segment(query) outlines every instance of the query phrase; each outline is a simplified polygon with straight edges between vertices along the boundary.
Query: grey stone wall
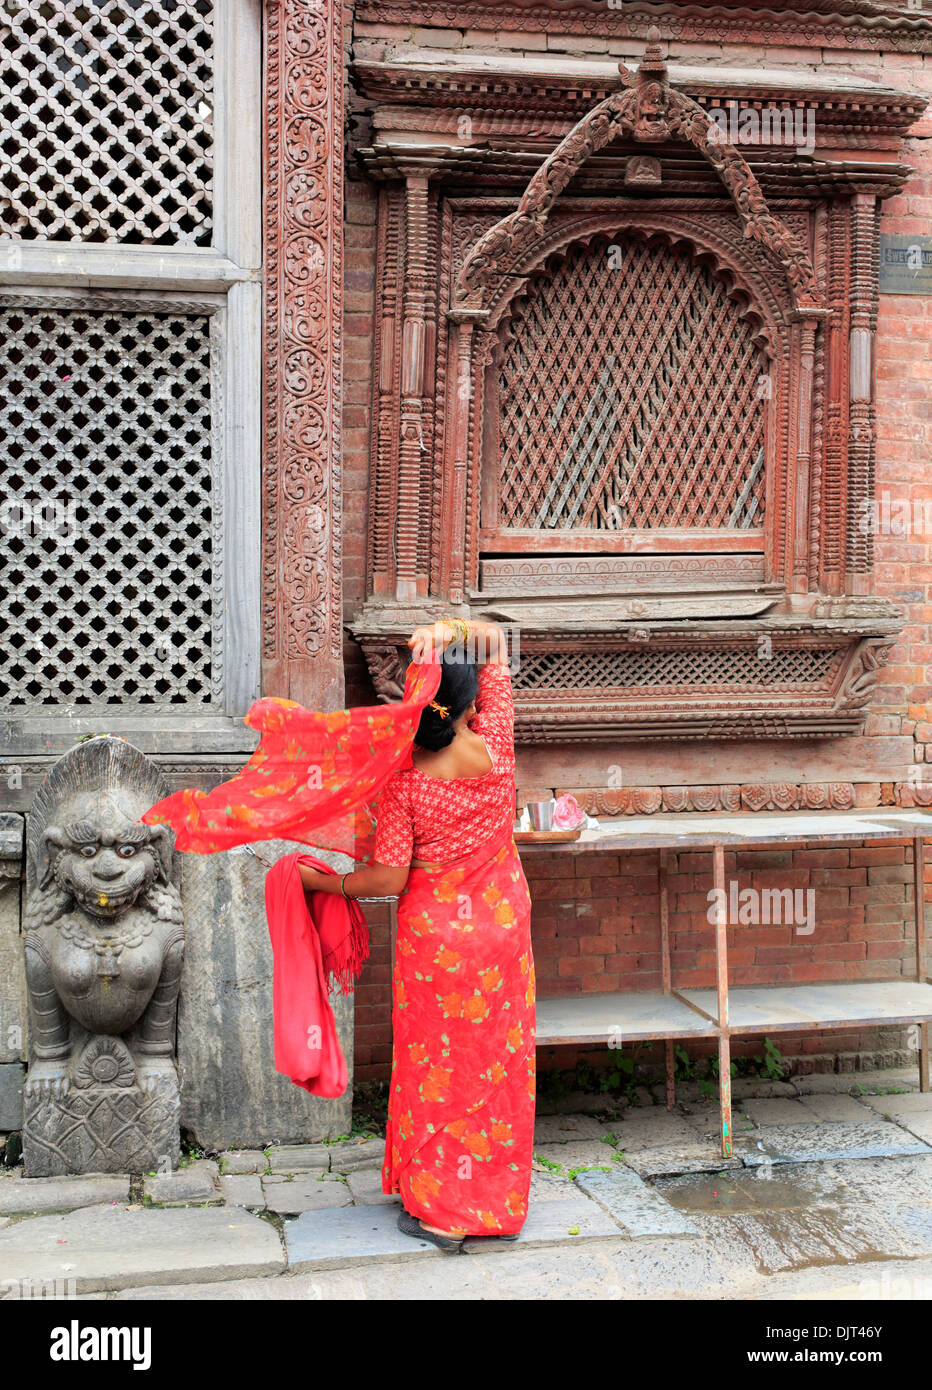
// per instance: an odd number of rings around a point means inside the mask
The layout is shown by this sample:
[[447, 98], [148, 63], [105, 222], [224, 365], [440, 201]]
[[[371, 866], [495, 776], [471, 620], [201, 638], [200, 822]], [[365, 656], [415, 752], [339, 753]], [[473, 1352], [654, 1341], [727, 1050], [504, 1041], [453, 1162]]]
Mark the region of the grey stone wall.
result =
[[[182, 892], [186, 925], [186, 952], [178, 1014], [178, 1059], [182, 1080], [182, 1126], [193, 1132], [201, 1146], [212, 1150], [263, 1146], [274, 1139], [283, 1142], [319, 1140], [346, 1133], [350, 1130], [353, 1029], [353, 997], [331, 996], [340, 1042], [351, 1075], [345, 1096], [335, 1100], [316, 1099], [274, 1070], [272, 1014], [272, 954], [264, 907], [266, 865], [246, 850], [204, 856], [184, 855]], [[256, 844], [255, 849], [268, 863], [306, 846], [278, 841]], [[337, 869], [353, 866], [345, 856], [321, 853]]]
[[21, 936], [21, 874], [25, 817], [4, 812], [0, 816], [0, 1133], [18, 1129], [22, 1126], [23, 1096], [27, 1040], [27, 1010], [24, 959]]

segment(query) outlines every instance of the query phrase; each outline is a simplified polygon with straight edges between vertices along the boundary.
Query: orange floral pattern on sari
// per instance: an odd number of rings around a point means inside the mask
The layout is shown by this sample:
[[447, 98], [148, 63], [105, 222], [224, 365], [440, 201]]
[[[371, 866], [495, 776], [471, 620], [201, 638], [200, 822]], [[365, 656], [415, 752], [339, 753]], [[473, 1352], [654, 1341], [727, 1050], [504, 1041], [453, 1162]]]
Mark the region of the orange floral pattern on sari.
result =
[[535, 995], [528, 889], [510, 827], [456, 864], [412, 869], [398, 906], [398, 929], [394, 968], [393, 1058], [383, 1183], [385, 1193], [400, 1193], [407, 1211], [440, 1229], [486, 1235], [517, 1233], [527, 1217], [532, 1155], [535, 1100]]

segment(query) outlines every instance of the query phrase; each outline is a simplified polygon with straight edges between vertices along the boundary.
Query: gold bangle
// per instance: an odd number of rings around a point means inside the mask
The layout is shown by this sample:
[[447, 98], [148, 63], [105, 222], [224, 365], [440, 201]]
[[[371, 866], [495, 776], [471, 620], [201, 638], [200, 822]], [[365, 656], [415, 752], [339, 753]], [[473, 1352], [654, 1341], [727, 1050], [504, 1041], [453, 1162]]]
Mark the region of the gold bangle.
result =
[[469, 626], [467, 622], [461, 619], [449, 617], [442, 620], [455, 629], [465, 646], [469, 639]]

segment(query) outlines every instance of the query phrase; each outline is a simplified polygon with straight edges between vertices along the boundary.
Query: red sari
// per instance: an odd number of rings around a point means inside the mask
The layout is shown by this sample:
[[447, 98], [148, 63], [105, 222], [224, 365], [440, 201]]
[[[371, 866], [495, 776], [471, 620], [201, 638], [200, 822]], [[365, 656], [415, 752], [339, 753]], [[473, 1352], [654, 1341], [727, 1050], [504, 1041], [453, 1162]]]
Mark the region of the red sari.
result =
[[480, 668], [477, 713], [469, 726], [485, 739], [493, 769], [483, 777], [435, 779], [412, 768], [395, 774], [380, 802], [375, 858], [380, 864], [430, 860], [431, 868], [413, 867], [399, 901], [393, 982], [393, 1058], [382, 1190], [401, 1194], [406, 1209], [432, 1226], [452, 1232], [489, 1235], [518, 1233], [526, 1219], [532, 1159], [535, 1100], [535, 985], [528, 887], [513, 839], [514, 789], [513, 715], [508, 670], [503, 665]]
[[533, 1145], [535, 1097], [535, 990], [527, 887], [510, 828], [460, 861], [431, 869], [413, 868], [400, 900], [393, 980], [393, 1061], [382, 1185], [386, 1193], [400, 1192], [407, 1211], [439, 1229], [485, 1235], [518, 1233], [526, 1220]]

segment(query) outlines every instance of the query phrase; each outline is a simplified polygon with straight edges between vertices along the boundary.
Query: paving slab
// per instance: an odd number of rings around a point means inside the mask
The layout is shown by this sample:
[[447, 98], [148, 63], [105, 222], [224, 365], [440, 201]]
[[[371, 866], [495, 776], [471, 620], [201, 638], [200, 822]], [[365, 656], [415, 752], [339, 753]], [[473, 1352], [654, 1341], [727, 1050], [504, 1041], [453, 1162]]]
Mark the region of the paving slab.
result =
[[627, 1154], [650, 1148], [665, 1148], [675, 1144], [690, 1143], [694, 1141], [694, 1129], [685, 1117], [658, 1108], [653, 1112], [630, 1112], [612, 1126], [617, 1137], [617, 1147]]
[[400, 1194], [387, 1194], [382, 1191], [381, 1169], [365, 1168], [350, 1172], [347, 1176], [347, 1184], [354, 1201], [359, 1205], [393, 1204], [397, 1207], [401, 1201]]
[[854, 1159], [834, 1163], [832, 1170], [847, 1187], [861, 1195], [862, 1199], [887, 1210], [908, 1203], [932, 1204], [932, 1150], [919, 1155]]
[[331, 1146], [320, 1145], [293, 1145], [272, 1147], [268, 1152], [268, 1165], [272, 1173], [295, 1173], [318, 1169], [330, 1169]]
[[618, 1153], [610, 1144], [596, 1140], [589, 1140], [557, 1144], [543, 1144], [534, 1146], [534, 1158], [559, 1165], [562, 1173], [598, 1165], [611, 1166], [618, 1157]]
[[9, 1215], [70, 1211], [107, 1202], [127, 1202], [129, 1195], [129, 1178], [115, 1175], [90, 1175], [54, 1178], [29, 1178], [12, 1176], [0, 1178], [0, 1214]]
[[74, 1279], [77, 1294], [138, 1286], [274, 1275], [284, 1270], [285, 1262], [278, 1231], [268, 1222], [238, 1208], [134, 1209], [121, 1205], [95, 1205], [65, 1215], [43, 1216], [14, 1224], [0, 1232], [0, 1279], [40, 1281], [66, 1277]]
[[799, 1099], [774, 1098], [774, 1099], [745, 1100], [740, 1107], [740, 1112], [747, 1115], [756, 1125], [762, 1126], [804, 1124], [817, 1122], [815, 1115], [808, 1111]]
[[307, 1211], [285, 1225], [285, 1240], [289, 1272], [348, 1268], [378, 1261], [405, 1262], [413, 1260], [450, 1258], [429, 1241], [421, 1241], [403, 1234], [397, 1227], [397, 1208], [386, 1205], [351, 1206], [325, 1211]]
[[553, 1173], [532, 1169], [529, 1197], [530, 1206], [539, 1201], [578, 1200], [579, 1191], [571, 1178]]
[[349, 1206], [354, 1199], [348, 1185], [337, 1181], [321, 1180], [312, 1176], [299, 1176], [292, 1181], [278, 1184], [264, 1183], [265, 1199], [268, 1210], [285, 1215]]
[[911, 1115], [932, 1115], [932, 1092], [922, 1093], [918, 1091], [914, 1093], [864, 1096], [860, 1104], [879, 1114], [897, 1117]]
[[919, 1089], [919, 1076], [918, 1065], [901, 1068], [880, 1069], [872, 1073], [857, 1072], [854, 1077], [854, 1084], [858, 1089], [871, 1093], [885, 1089], [911, 1091]]
[[570, 1247], [591, 1240], [622, 1240], [626, 1237], [618, 1225], [598, 1204], [578, 1192], [575, 1204], [565, 1200], [536, 1203], [530, 1206], [527, 1219], [516, 1241], [499, 1240], [495, 1236], [467, 1238], [462, 1248], [464, 1254], [495, 1254], [532, 1248], [559, 1245]]
[[899, 1114], [892, 1117], [899, 1127], [925, 1143], [932, 1145], [932, 1113], [914, 1113], [912, 1114]]
[[645, 1179], [688, 1173], [729, 1171], [742, 1168], [741, 1158], [736, 1155], [726, 1159], [721, 1156], [717, 1134], [713, 1139], [704, 1142], [692, 1134], [688, 1144], [674, 1145], [663, 1148], [653, 1148], [626, 1153], [627, 1164]]
[[374, 1138], [364, 1141], [353, 1141], [341, 1143], [330, 1146], [331, 1160], [330, 1165], [333, 1172], [348, 1173], [357, 1169], [377, 1166], [381, 1168], [385, 1155], [385, 1140], [381, 1138]]
[[861, 1073], [830, 1073], [815, 1072], [810, 1074], [795, 1076], [792, 1084], [797, 1095], [844, 1094], [855, 1093], [859, 1082], [864, 1081]]
[[211, 1160], [198, 1160], [169, 1173], [147, 1176], [144, 1181], [144, 1193], [150, 1200], [161, 1205], [183, 1205], [220, 1200], [221, 1195], [218, 1189], [217, 1180], [219, 1175], [218, 1164]]
[[694, 1224], [630, 1168], [617, 1165], [610, 1173], [596, 1171], [580, 1174], [576, 1179], [576, 1184], [584, 1193], [595, 1201], [618, 1223], [631, 1239], [646, 1239], [657, 1237], [697, 1236], [699, 1232]]
[[841, 1094], [801, 1096], [799, 1103], [819, 1121], [860, 1123], [870, 1118], [871, 1112], [864, 1104], [852, 1096]]
[[221, 1153], [219, 1157], [220, 1168], [224, 1174], [231, 1175], [261, 1174], [265, 1172], [269, 1163], [263, 1150], [229, 1150]]
[[223, 1175], [220, 1179], [221, 1192], [225, 1201], [228, 1205], [257, 1209], [263, 1209], [266, 1204], [265, 1194], [259, 1176], [255, 1174], [240, 1174], [236, 1175]]
[[555, 1115], [538, 1117], [535, 1123], [534, 1134], [535, 1147], [542, 1144], [561, 1144], [573, 1141], [600, 1140], [605, 1132], [605, 1128], [592, 1115], [578, 1114], [557, 1114]]
[[[595, 1301], [618, 1300], [624, 1297], [626, 1291], [614, 1274], [607, 1257], [614, 1247], [613, 1243], [591, 1241], [574, 1249], [568, 1249], [566, 1245], [552, 1248], [538, 1247], [520, 1250], [516, 1242], [508, 1258], [491, 1257], [475, 1254], [467, 1261], [461, 1261], [469, 1268], [480, 1267], [492, 1289], [491, 1297], [497, 1301]], [[624, 1239], [619, 1237], [618, 1246], [625, 1245]]]
[[749, 1167], [768, 1164], [833, 1161], [845, 1159], [895, 1156], [932, 1153], [932, 1149], [898, 1126], [884, 1121], [867, 1121], [859, 1124], [835, 1123], [831, 1124], [773, 1125], [764, 1127], [751, 1142], [736, 1135], [736, 1155]]
[[[599, 1252], [611, 1266], [610, 1281], [621, 1287], [625, 1302], [689, 1297], [722, 1300], [756, 1287], [761, 1281], [753, 1259], [747, 1250], [729, 1245], [726, 1240], [685, 1240], [680, 1237], [645, 1241], [626, 1241], [613, 1248], [606, 1244]], [[726, 1224], [703, 1218], [714, 1228]]]
[[752, 1098], [756, 1099], [769, 1098], [791, 1098], [796, 1095], [795, 1087], [791, 1082], [749, 1077], [737, 1077], [732, 1079], [732, 1095], [733, 1101], [741, 1101]]

